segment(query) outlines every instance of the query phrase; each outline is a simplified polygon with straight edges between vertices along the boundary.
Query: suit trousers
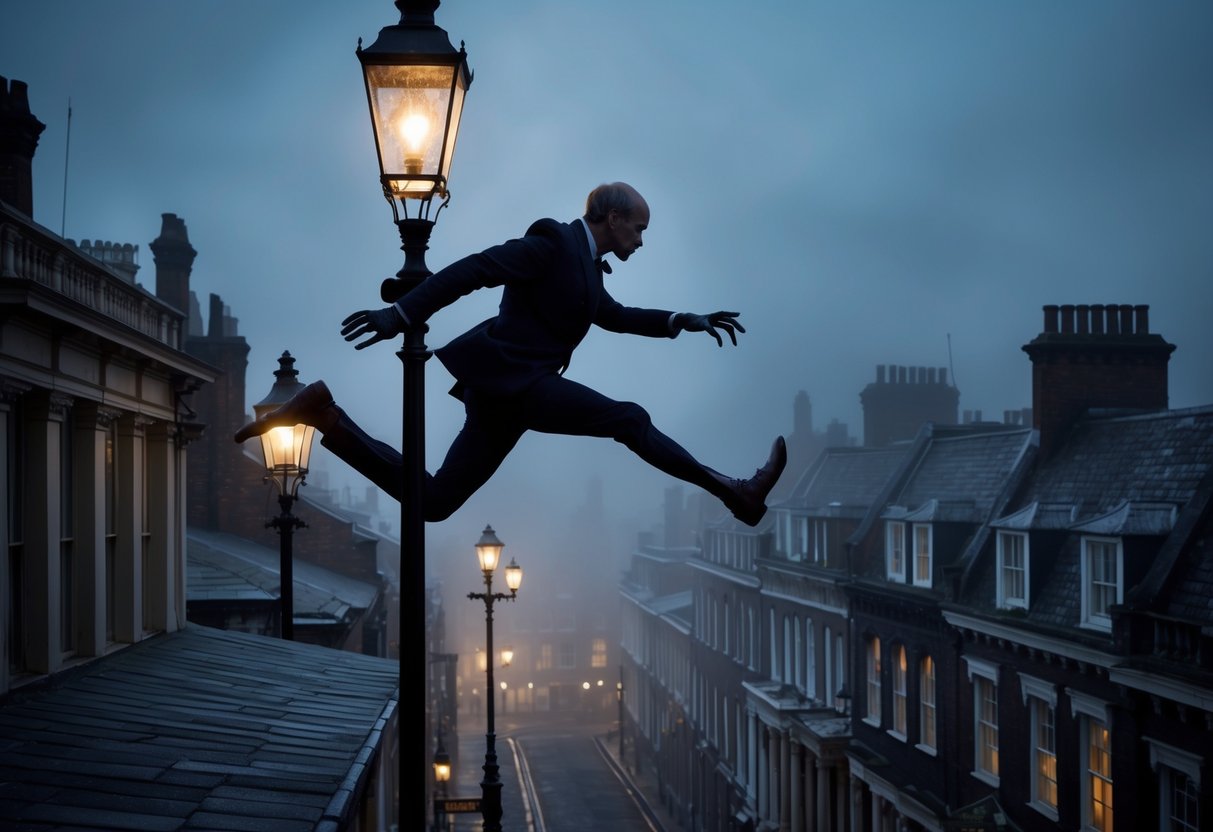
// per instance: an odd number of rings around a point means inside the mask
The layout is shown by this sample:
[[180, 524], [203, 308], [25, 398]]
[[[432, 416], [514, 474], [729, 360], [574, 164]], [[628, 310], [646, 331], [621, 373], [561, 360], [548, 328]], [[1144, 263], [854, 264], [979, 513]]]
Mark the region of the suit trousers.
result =
[[[443, 462], [434, 474], [426, 474], [422, 506], [426, 522], [438, 522], [450, 516], [491, 477], [524, 433], [529, 430], [554, 434], [611, 438], [629, 448], [648, 464], [678, 479], [704, 489], [723, 500], [729, 493], [726, 478], [699, 462], [682, 447], [654, 427], [647, 411], [638, 404], [611, 399], [586, 386], [554, 374], [541, 378], [521, 393], [497, 397], [468, 388], [463, 390], [466, 418], [463, 428], [452, 443]], [[401, 455], [396, 449], [367, 435], [341, 408], [336, 425], [326, 431], [321, 444], [397, 500], [401, 500]]]

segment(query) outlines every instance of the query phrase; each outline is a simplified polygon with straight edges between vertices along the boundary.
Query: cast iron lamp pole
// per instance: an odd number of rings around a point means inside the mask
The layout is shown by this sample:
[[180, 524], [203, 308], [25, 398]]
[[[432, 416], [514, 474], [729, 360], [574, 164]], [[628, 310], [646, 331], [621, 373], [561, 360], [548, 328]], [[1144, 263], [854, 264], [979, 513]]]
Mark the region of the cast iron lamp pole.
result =
[[[364, 77], [381, 174], [380, 181], [400, 234], [406, 261], [398, 273], [381, 284], [381, 298], [392, 304], [431, 275], [424, 258], [432, 226], [449, 199], [447, 184], [465, 94], [472, 80], [464, 49], [454, 50], [445, 31], [434, 24], [434, 13], [441, 0], [396, 0], [400, 23], [382, 28], [374, 44], [363, 50], [360, 38], [357, 53]], [[400, 677], [425, 664], [427, 652], [424, 507], [422, 499], [425, 480], [424, 369], [430, 354], [424, 342], [425, 325], [415, 325], [406, 330], [398, 356], [403, 366], [400, 598], [398, 651]], [[427, 763], [428, 732], [425, 719], [410, 720], [399, 718], [398, 824], [401, 829], [424, 825], [426, 798], [421, 767]], [[409, 217], [408, 200], [417, 201], [415, 216]], [[434, 196], [442, 200], [431, 218], [430, 212]]]
[[500, 832], [502, 812], [501, 797], [501, 784], [495, 749], [494, 687], [493, 676], [493, 606], [496, 601], [513, 601], [521, 584], [522, 570], [513, 559], [506, 568], [506, 583], [510, 590], [510, 594], [492, 593], [492, 574], [499, 562], [504, 545], [497, 537], [491, 526], [487, 526], [475, 547], [485, 583], [485, 593], [468, 593], [468, 599], [483, 601], [485, 605], [486, 627], [486, 654], [488, 658], [486, 665], [486, 754], [483, 768], [485, 775], [481, 783], [483, 829], [487, 832]]
[[[266, 473], [265, 479], [273, 481], [279, 490], [278, 500], [281, 512], [265, 525], [278, 531], [280, 539], [280, 636], [286, 640], [293, 640], [293, 530], [307, 526], [291, 512], [299, 487], [306, 479], [315, 427], [299, 424], [272, 429], [261, 435], [261, 446]], [[275, 373], [275, 383], [265, 398], [253, 406], [255, 416], [259, 418], [283, 404], [305, 386], [298, 381], [298, 373], [294, 368], [295, 359], [285, 350], [279, 360], [280, 367]]]

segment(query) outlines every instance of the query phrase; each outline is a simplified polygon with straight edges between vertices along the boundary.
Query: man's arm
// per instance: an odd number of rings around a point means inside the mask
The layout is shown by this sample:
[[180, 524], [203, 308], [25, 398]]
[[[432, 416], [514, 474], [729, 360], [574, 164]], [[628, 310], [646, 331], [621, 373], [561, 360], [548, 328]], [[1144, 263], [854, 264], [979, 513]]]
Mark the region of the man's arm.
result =
[[475, 290], [535, 279], [551, 261], [556, 240], [544, 223], [553, 221], [540, 221], [531, 226], [527, 235], [465, 257], [427, 278], [391, 306], [375, 310], [360, 310], [349, 315], [342, 323], [342, 336], [349, 342], [367, 335], [372, 336], [354, 346], [361, 349], [395, 336], [413, 326], [424, 324], [433, 314]]

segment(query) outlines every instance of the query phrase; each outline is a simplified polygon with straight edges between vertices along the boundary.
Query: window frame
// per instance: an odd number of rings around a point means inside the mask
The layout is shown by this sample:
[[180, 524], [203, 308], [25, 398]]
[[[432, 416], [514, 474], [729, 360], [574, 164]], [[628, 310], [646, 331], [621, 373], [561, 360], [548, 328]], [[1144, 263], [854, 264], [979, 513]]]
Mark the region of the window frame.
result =
[[[1111, 732], [1107, 703], [1078, 691], [1067, 689], [1071, 704], [1071, 714], [1079, 723], [1079, 752], [1078, 761], [1081, 785], [1080, 807], [1081, 829], [1096, 832], [1114, 829], [1115, 801], [1115, 784], [1111, 774], [1112, 767], [1111, 754]], [[1095, 723], [1105, 729], [1108, 740], [1106, 750], [1108, 770], [1107, 776], [1091, 768], [1092, 728]], [[1093, 808], [1096, 798], [1093, 787], [1097, 779], [1105, 783], [1111, 800], [1107, 803], [1110, 820], [1106, 826], [1095, 825]]]
[[1174, 790], [1174, 776], [1177, 774], [1185, 778], [1190, 785], [1195, 787], [1198, 796], [1201, 785], [1200, 769], [1204, 760], [1201, 756], [1174, 747], [1147, 736], [1143, 738], [1149, 747], [1149, 758], [1151, 769], [1156, 772], [1158, 779], [1158, 789], [1159, 829], [1170, 829], [1173, 822], [1183, 823], [1189, 829], [1200, 829], [1199, 801], [1196, 806], [1198, 814], [1195, 819], [1176, 818], [1172, 813]]
[[[998, 666], [991, 662], [964, 656], [972, 691], [973, 713], [973, 763], [972, 776], [996, 788], [1000, 786], [1000, 755], [998, 679]], [[982, 694], [988, 688], [993, 707], [993, 723], [984, 718], [987, 697]], [[983, 752], [988, 747], [992, 748], [993, 771], [984, 767]], [[983, 725], [992, 729], [993, 746], [987, 744], [983, 736]]]
[[[918, 741], [916, 748], [933, 756], [937, 755], [938, 743], [937, 665], [932, 655], [926, 654], [918, 661], [918, 694], [919, 706]], [[925, 728], [928, 724], [930, 728], [930, 741], [928, 741]], [[929, 666], [929, 678], [926, 672]]]
[[[906, 583], [906, 525], [904, 521], [886, 520], [885, 551], [886, 579], [892, 581]], [[895, 546], [894, 537], [898, 538]]]
[[864, 722], [875, 727], [880, 727], [882, 723], [882, 694], [881, 641], [878, 636], [870, 636], [865, 642], [865, 711]]
[[[1019, 681], [1024, 706], [1029, 709], [1030, 726], [1028, 770], [1030, 785], [1030, 806], [1053, 821], [1058, 821], [1058, 791], [1059, 787], [1057, 745], [1057, 689], [1054, 684], [1020, 672]], [[1040, 779], [1039, 756], [1042, 751], [1039, 741], [1041, 728], [1038, 707], [1044, 705], [1052, 719], [1051, 730], [1052, 747], [1044, 752], [1052, 756], [1053, 778], [1053, 799], [1051, 803], [1040, 795]]]
[[891, 661], [892, 727], [887, 731], [890, 735], [902, 742], [907, 741], [908, 731], [908, 660], [905, 646], [897, 643], [893, 648], [892, 663]]
[[[1080, 626], [1110, 633], [1112, 626], [1110, 607], [1123, 603], [1124, 582], [1123, 541], [1118, 537], [1084, 536], [1080, 540], [1081, 606]], [[1092, 609], [1093, 603], [1094, 577], [1092, 573], [1092, 549], [1093, 545], [1106, 546], [1114, 546], [1114, 560], [1116, 572], [1114, 590], [1115, 600], [1107, 605], [1108, 609], [1098, 613]], [[1101, 582], [1102, 586], [1108, 586], [1107, 581]]]
[[[912, 539], [913, 547], [908, 570], [912, 573], [912, 582], [914, 586], [929, 588], [933, 585], [932, 579], [933, 565], [933, 525], [929, 523], [913, 523], [912, 528]], [[924, 530], [926, 534], [926, 563], [925, 576], [919, 573], [921, 554], [919, 547], [920, 535]]]
[[[1030, 604], [1029, 590], [1030, 584], [1029, 535], [1025, 532], [1015, 532], [999, 530], [996, 543], [997, 555], [996, 584], [997, 606], [1002, 609], [1028, 609]], [[1020, 597], [1010, 596], [1007, 591], [1006, 573], [1008, 569], [1006, 558], [1006, 540], [1017, 540], [1020, 544], [1021, 565], [1018, 570], [1022, 584], [1022, 593]]]

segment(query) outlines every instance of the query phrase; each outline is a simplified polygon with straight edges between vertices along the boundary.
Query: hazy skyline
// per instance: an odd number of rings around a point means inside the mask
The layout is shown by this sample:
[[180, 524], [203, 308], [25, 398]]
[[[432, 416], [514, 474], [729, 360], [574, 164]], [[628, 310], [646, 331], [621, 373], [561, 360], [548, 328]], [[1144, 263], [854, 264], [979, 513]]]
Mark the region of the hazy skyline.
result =
[[[452, 171], [452, 199], [435, 228], [428, 259], [431, 269], [520, 233], [537, 217], [575, 218], [591, 186], [622, 178], [644, 193], [654, 212], [643, 250], [609, 277], [608, 288], [621, 303], [694, 311], [737, 309], [748, 331], [735, 350], [690, 333], [670, 342], [593, 332], [574, 358], [569, 375], [614, 397], [643, 403], [661, 427], [712, 466], [743, 477], [762, 461], [773, 435], [791, 430], [793, 396], [808, 391], [818, 430], [834, 417], [861, 433], [859, 394], [881, 364], [953, 366], [963, 408], [993, 416], [1030, 405], [1030, 366], [1020, 347], [1041, 331], [1041, 306], [1053, 303], [1149, 303], [1152, 329], [1179, 346], [1171, 361], [1171, 406], [1213, 404], [1213, 274], [1213, 5], [1197, 2], [973, 3], [619, 2], [606, 7], [540, 0], [509, 4], [446, 0], [435, 16], [475, 69]], [[355, 43], [398, 19], [388, 0], [306, 5], [276, 1], [185, 4], [115, 0], [102, 4], [44, 0], [6, 4], [0, 40], [0, 75], [28, 82], [33, 113], [46, 124], [35, 160], [34, 220], [60, 230], [68, 98], [73, 110], [65, 236], [139, 244], [142, 284], [155, 288], [150, 249], [164, 211], [183, 217], [198, 255], [191, 280], [205, 311], [209, 292], [223, 296], [250, 344], [247, 403], [263, 397], [282, 349], [292, 351], [303, 381], [326, 378], [341, 404], [375, 436], [399, 443], [400, 365], [387, 345], [356, 353], [339, 336], [339, 321], [353, 310], [378, 305], [378, 284], [401, 265], [398, 239], [382, 196]], [[540, 533], [510, 527], [521, 505], [582, 502], [590, 475], [602, 475], [609, 512], [657, 511], [667, 481], [611, 442], [529, 435], [488, 485], [433, 538], [473, 541], [488, 521], [511, 543]], [[446, 373], [436, 360], [428, 368], [428, 462], [432, 470], [463, 421]], [[483, 290], [435, 316], [427, 342], [435, 348], [493, 312], [500, 292]], [[334, 484], [360, 481], [332, 463]]]

